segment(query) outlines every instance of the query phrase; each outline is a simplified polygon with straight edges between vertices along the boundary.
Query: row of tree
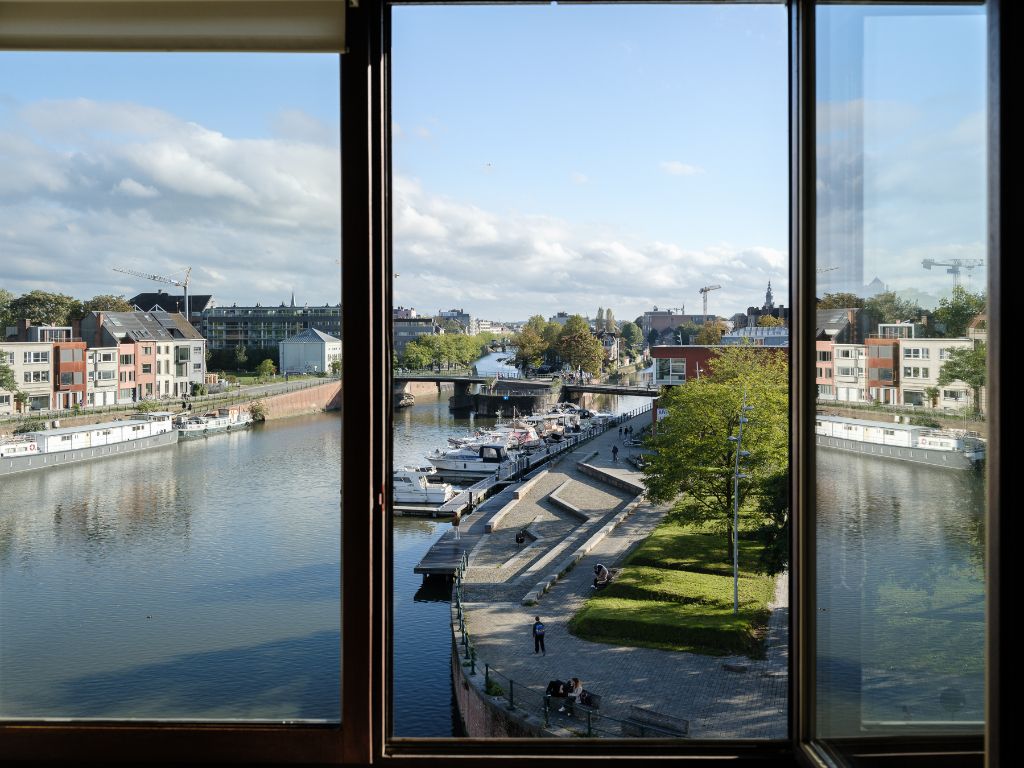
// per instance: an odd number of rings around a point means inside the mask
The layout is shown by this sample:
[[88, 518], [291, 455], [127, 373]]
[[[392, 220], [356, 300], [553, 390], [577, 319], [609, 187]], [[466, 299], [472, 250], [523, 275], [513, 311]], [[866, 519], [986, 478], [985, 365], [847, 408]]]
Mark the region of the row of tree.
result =
[[866, 299], [851, 293], [825, 293], [817, 304], [818, 309], [861, 308], [868, 312], [877, 323], [895, 323], [903, 321], [918, 321], [923, 317], [930, 316], [930, 321], [925, 329], [925, 333], [933, 333], [936, 337], [965, 337], [969, 323], [977, 316], [985, 311], [987, 301], [985, 293], [972, 293], [962, 286], [955, 286], [950, 296], [940, 300], [938, 307], [929, 312], [913, 301], [902, 298], [891, 290]]
[[579, 369], [592, 374], [600, 373], [604, 355], [603, 346], [591, 330], [589, 322], [580, 315], [571, 315], [564, 324], [546, 321], [541, 315], [533, 315], [520, 332], [513, 337], [512, 342], [516, 349], [515, 366], [525, 371], [536, 369], [545, 364], [552, 366], [564, 364], [575, 370]]
[[471, 336], [461, 333], [446, 333], [439, 335], [421, 335], [407, 344], [399, 361], [405, 368], [418, 369], [434, 367], [467, 367], [486, 353], [489, 346], [497, 337], [490, 333], [482, 333]]
[[86, 300], [81, 300], [65, 294], [36, 290], [16, 297], [10, 292], [0, 287], [0, 330], [16, 324], [19, 320], [27, 319], [36, 325], [70, 326], [72, 322], [93, 311], [132, 311], [132, 305], [122, 296], [98, 295]]

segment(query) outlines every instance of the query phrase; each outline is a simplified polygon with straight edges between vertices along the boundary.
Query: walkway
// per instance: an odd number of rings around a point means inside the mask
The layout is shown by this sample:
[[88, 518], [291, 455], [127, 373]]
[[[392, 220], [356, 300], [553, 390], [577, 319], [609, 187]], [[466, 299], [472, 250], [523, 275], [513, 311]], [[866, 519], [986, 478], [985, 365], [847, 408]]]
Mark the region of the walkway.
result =
[[[471, 526], [474, 543], [464, 589], [467, 624], [477, 650], [479, 666], [487, 663], [520, 685], [542, 692], [549, 680], [579, 676], [587, 688], [603, 697], [601, 713], [624, 720], [632, 703], [689, 722], [689, 738], [786, 738], [788, 606], [786, 578], [779, 579], [770, 625], [766, 658], [718, 657], [594, 643], [572, 636], [565, 626], [591, 593], [592, 565], [599, 562], [614, 566], [657, 525], [667, 508], [643, 502], [533, 606], [522, 606], [522, 598], [538, 580], [555, 571], [568, 555], [626, 506], [630, 495], [577, 471], [575, 463], [598, 451], [588, 462], [636, 482], [640, 475], [622, 460], [631, 449], [621, 447], [617, 464], [611, 461], [611, 446], [619, 442], [616, 428], [565, 456], [535, 483], [493, 534], [483, 534], [484, 525], [494, 514], [485, 503]], [[535, 614], [546, 624], [547, 656], [534, 656], [531, 628]], [[586, 515], [586, 523], [550, 502], [546, 497], [568, 480], [559, 495]], [[523, 525], [542, 540], [519, 548], [515, 542], [515, 531]], [[637, 430], [651, 415], [645, 414], [632, 422]], [[746, 671], [726, 671], [723, 665], [732, 665]]]

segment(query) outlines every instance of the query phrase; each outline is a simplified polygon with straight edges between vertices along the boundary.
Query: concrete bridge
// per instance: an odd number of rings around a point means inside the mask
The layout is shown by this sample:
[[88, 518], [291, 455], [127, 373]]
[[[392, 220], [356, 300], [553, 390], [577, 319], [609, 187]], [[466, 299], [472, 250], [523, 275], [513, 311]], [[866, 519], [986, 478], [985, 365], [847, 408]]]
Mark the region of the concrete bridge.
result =
[[568, 395], [585, 393], [641, 396], [654, 398], [658, 397], [660, 388], [653, 386], [606, 384], [563, 384], [562, 391]]

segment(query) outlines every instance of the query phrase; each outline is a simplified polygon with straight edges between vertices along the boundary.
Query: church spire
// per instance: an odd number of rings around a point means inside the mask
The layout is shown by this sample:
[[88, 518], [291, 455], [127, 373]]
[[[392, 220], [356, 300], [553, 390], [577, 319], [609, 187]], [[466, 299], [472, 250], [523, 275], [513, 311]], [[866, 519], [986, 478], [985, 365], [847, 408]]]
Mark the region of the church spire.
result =
[[295, 306], [294, 289], [291, 295], [291, 303], [290, 305], [293, 309]]
[[774, 307], [773, 297], [770, 280], [769, 280], [767, 289], [766, 293], [766, 297], [765, 304], [763, 308], [766, 311], [771, 311]]

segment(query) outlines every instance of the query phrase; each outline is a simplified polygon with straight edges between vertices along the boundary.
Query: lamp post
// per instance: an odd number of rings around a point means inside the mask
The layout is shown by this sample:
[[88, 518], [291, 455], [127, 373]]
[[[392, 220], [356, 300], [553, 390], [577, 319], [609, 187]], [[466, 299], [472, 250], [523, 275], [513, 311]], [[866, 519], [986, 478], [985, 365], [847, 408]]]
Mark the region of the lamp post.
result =
[[733, 560], [734, 582], [734, 615], [738, 615], [738, 519], [739, 481], [749, 476], [740, 472], [740, 459], [750, 456], [749, 451], [742, 450], [742, 441], [744, 426], [748, 421], [746, 413], [753, 411], [753, 406], [746, 405], [747, 392], [745, 387], [738, 421], [739, 425], [738, 435], [731, 435], [728, 440], [736, 443], [736, 448], [734, 460], [733, 483], [734, 481], [733, 496], [734, 517], [733, 524]]

